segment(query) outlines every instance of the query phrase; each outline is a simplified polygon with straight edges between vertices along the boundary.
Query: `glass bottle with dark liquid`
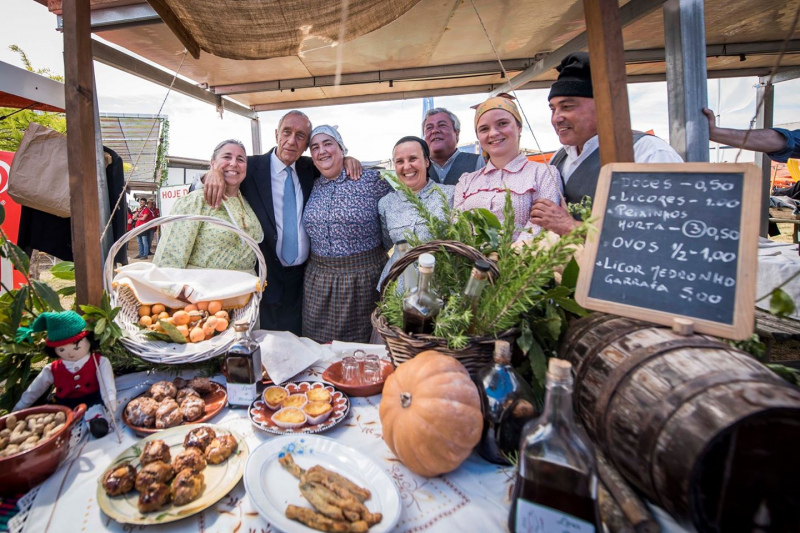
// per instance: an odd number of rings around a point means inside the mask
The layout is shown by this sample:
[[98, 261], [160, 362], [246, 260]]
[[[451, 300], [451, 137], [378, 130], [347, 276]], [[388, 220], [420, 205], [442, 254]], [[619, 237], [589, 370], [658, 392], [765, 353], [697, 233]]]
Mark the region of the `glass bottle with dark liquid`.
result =
[[597, 503], [597, 482], [596, 463], [592, 445], [579, 431], [574, 421], [572, 402], [573, 379], [569, 362], [553, 358], [549, 364], [546, 383], [547, 388], [544, 411], [541, 417], [528, 423], [525, 428], [520, 446], [519, 469], [513, 494], [508, 524], [510, 532], [552, 532], [568, 531], [575, 533], [602, 531]]
[[422, 254], [419, 258], [419, 277], [418, 284], [403, 300], [403, 328], [406, 333], [431, 334], [434, 328], [434, 320], [443, 306], [443, 301], [430, 286], [435, 265], [435, 257], [430, 254]]
[[243, 319], [234, 324], [236, 335], [235, 340], [227, 352], [225, 362], [227, 370], [227, 384], [228, 404], [230, 408], [247, 407], [258, 397], [257, 385], [261, 380], [262, 375], [260, 345], [249, 335], [249, 323]]
[[488, 279], [488, 273], [490, 269], [490, 264], [483, 260], [477, 260], [474, 264], [471, 274], [464, 291], [461, 304], [463, 309], [470, 309], [472, 316], [471, 321], [467, 331], [468, 334], [474, 334], [477, 321], [478, 307], [482, 291]]

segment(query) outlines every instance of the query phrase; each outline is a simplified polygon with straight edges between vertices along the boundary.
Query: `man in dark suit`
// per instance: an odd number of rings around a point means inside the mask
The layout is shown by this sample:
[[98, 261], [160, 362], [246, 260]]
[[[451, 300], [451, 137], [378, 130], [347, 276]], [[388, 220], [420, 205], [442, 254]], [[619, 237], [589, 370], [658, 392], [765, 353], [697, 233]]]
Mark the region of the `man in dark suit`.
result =
[[[264, 240], [259, 244], [267, 265], [267, 286], [262, 296], [260, 311], [260, 325], [261, 329], [288, 331], [301, 335], [304, 267], [309, 254], [310, 244], [302, 222], [302, 213], [310, 195], [314, 180], [319, 174], [310, 157], [301, 155], [307, 148], [312, 127], [309, 118], [300, 111], [292, 110], [282, 117], [276, 130], [277, 146], [266, 154], [248, 156], [246, 177], [239, 188], [257, 216], [264, 232]], [[220, 172], [213, 169], [206, 174], [204, 182], [205, 198], [210, 205], [219, 206], [223, 198], [224, 179]], [[349, 175], [358, 178], [361, 172], [360, 162], [352, 158], [345, 158], [345, 164]]]
[[435, 108], [429, 110], [425, 115], [422, 126], [424, 137], [430, 148], [430, 157], [432, 164], [429, 171], [432, 179], [440, 184], [455, 185], [463, 174], [479, 170], [485, 166], [485, 161], [479, 155], [459, 151], [457, 147], [460, 131], [460, 123], [457, 116], [445, 108]]

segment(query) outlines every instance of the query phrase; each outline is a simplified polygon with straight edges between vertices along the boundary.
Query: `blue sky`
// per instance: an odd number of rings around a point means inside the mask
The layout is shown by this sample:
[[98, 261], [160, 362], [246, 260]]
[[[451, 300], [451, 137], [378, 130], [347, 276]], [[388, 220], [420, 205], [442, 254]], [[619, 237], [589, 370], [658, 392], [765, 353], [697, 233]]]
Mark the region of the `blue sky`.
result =
[[[405, 135], [420, 133], [422, 100], [411, 100], [304, 109], [315, 124], [337, 124], [352, 155], [364, 161], [389, 158], [394, 141]], [[170, 120], [170, 155], [206, 159], [218, 141], [228, 138], [239, 138], [251, 149], [250, 123], [247, 119], [226, 113], [220, 120], [213, 107], [173, 92], [167, 99], [163, 112]], [[20, 45], [36, 68], [49, 67], [53, 72], [63, 74], [62, 35], [55, 30], [56, 19], [45, 7], [31, 0], [4, 0], [4, 16], [0, 20], [0, 61], [22, 66], [19, 56], [7, 48], [13, 44]], [[156, 114], [168, 90], [107, 66], [95, 63], [100, 112]], [[718, 81], [709, 80], [708, 95], [711, 107], [722, 114], [722, 126], [747, 128], [754, 115], [757, 77], [721, 80], [722, 110], [716, 109]], [[661, 137], [668, 140], [667, 91], [665, 83], [632, 84], [628, 87], [633, 129], [652, 130]], [[526, 129], [521, 143], [525, 148], [551, 150], [560, 147], [550, 124], [546, 90], [529, 90], [516, 93], [537, 139]], [[800, 122], [800, 79], [776, 85], [775, 123]], [[470, 106], [480, 102], [486, 96], [476, 95], [435, 98], [435, 106], [446, 107], [456, 113], [462, 121], [461, 143], [475, 141]], [[262, 128], [262, 147], [266, 150], [273, 145], [275, 124], [283, 112], [260, 113]], [[732, 161], [736, 154], [734, 150], [723, 151], [723, 161]], [[753, 160], [751, 155], [744, 154], [739, 161]]]

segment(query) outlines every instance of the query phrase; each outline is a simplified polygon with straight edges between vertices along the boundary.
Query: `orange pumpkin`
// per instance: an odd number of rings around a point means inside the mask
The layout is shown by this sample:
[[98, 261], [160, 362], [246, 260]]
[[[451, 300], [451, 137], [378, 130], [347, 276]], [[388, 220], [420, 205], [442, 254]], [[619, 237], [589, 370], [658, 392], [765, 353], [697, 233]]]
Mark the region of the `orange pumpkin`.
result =
[[398, 366], [395, 372], [386, 379], [379, 411], [384, 440], [392, 451], [408, 469], [419, 475], [430, 477], [456, 470], [480, 441], [483, 422], [479, 394], [466, 369], [455, 359], [435, 351], [425, 351]]

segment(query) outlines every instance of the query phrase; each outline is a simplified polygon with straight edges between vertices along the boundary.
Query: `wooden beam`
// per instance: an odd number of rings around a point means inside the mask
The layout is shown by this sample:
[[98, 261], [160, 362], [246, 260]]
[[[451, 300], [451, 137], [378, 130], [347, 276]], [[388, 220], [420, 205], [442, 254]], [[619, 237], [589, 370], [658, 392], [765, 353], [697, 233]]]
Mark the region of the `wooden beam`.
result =
[[594, 97], [596, 111], [601, 165], [613, 162], [633, 162], [633, 146], [626, 78], [624, 51], [618, 0], [583, 0], [587, 30]]
[[89, 1], [81, 0], [63, 0], [64, 31], [65, 103], [68, 134], [67, 136], [69, 181], [70, 187], [71, 224], [76, 287], [76, 303], [100, 306], [102, 294], [102, 265], [100, 239], [101, 230], [98, 197], [97, 172], [95, 148], [95, 129], [93, 99], [94, 79], [91, 45]]
[[177, 38], [178, 38], [194, 59], [199, 59], [200, 47], [198, 43], [169, 6], [164, 0], [148, 0], [149, 4], [157, 13]]

